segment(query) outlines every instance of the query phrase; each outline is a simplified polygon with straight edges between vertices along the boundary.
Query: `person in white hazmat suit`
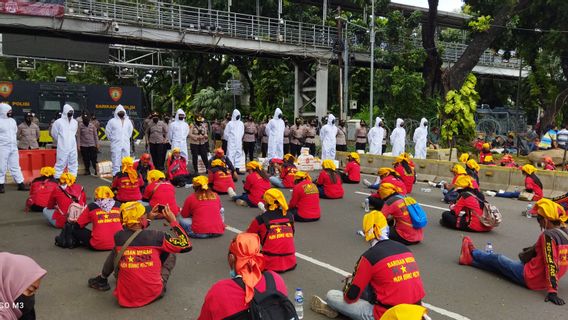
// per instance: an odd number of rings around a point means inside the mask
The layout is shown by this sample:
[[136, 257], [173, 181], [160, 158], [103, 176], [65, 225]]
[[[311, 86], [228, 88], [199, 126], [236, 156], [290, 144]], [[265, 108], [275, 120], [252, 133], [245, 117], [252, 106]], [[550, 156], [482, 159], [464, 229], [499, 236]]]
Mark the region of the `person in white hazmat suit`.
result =
[[375, 126], [370, 130], [368, 134], [369, 150], [369, 154], [382, 155], [382, 143], [384, 138], [385, 130], [382, 126], [383, 125], [381, 117], [376, 117]]
[[24, 191], [28, 190], [24, 183], [24, 178], [19, 163], [19, 155], [17, 145], [17, 123], [12, 117], [12, 110], [11, 106], [5, 103], [0, 103], [0, 193], [5, 193], [5, 178], [7, 170], [9, 170], [14, 180], [18, 185], [18, 190]]
[[335, 118], [333, 114], [328, 114], [327, 124], [323, 126], [320, 130], [320, 136], [322, 148], [322, 154], [321, 159], [322, 161], [328, 159], [335, 160], [336, 152], [336, 142], [337, 128], [335, 124]]
[[51, 135], [57, 146], [56, 153], [55, 173], [54, 177], [58, 179], [67, 167], [68, 171], [75, 176], [77, 176], [78, 168], [78, 158], [76, 138], [76, 134], [78, 129], [78, 122], [73, 118], [74, 112], [73, 108], [69, 105], [65, 104], [60, 118], [54, 122], [51, 131]]
[[392, 132], [390, 136], [390, 142], [392, 146], [392, 156], [396, 157], [405, 152], [405, 146], [406, 132], [403, 126], [405, 122], [401, 119], [397, 117], [395, 129]]
[[118, 105], [114, 112], [114, 118], [110, 119], [107, 124], [105, 129], [106, 135], [111, 144], [110, 146], [111, 150], [112, 170], [113, 176], [121, 171], [122, 159], [130, 156], [130, 147], [131, 149], [130, 141], [133, 131], [133, 125], [128, 117], [124, 108], [122, 105]]
[[283, 149], [284, 136], [285, 124], [283, 120], [283, 115], [281, 109], [277, 108], [272, 119], [268, 123], [265, 130], [268, 140], [267, 159], [271, 160], [272, 158], [283, 159], [284, 154]]
[[241, 120], [241, 115], [239, 111], [235, 109], [232, 114], [231, 121], [227, 124], [225, 128], [224, 133], [227, 139], [227, 157], [233, 164], [236, 169], [243, 168], [245, 163], [245, 159], [243, 149], [244, 123]]
[[169, 126], [168, 135], [168, 139], [170, 142], [172, 151], [175, 147], [180, 148], [180, 153], [186, 160], [188, 159], [187, 146], [187, 140], [190, 130], [188, 123], [185, 121], [186, 115], [182, 109], [178, 109], [175, 116], [174, 120], [170, 122]]
[[427, 119], [422, 118], [420, 122], [420, 127], [416, 128], [413, 136], [413, 140], [415, 144], [415, 153], [414, 158], [419, 159], [426, 159], [427, 153], [427, 144], [428, 126]]

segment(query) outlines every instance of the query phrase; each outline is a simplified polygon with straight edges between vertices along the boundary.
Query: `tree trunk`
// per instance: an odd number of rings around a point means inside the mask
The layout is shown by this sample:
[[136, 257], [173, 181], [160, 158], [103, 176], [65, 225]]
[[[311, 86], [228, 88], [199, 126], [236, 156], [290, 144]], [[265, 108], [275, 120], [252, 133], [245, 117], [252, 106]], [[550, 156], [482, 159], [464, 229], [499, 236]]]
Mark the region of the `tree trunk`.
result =
[[423, 92], [424, 97], [432, 97], [441, 92], [441, 73], [442, 61], [436, 46], [435, 39], [436, 41], [437, 13], [437, 9], [439, 0], [428, 0], [429, 5], [428, 20], [422, 27], [422, 43], [427, 55], [423, 68], [423, 78], [425, 81], [425, 86]]
[[201, 70], [203, 63], [203, 55], [199, 55], [198, 62], [196, 65], [196, 68], [194, 73], [194, 77], [195, 77], [192, 83], [192, 87], [191, 90], [192, 96], [196, 94], [199, 82], [199, 74], [201, 74]]
[[256, 107], [256, 99], [255, 86], [253, 81], [249, 73], [251, 66], [250, 60], [247, 60], [246, 64], [242, 57], [235, 57], [234, 59], [235, 65], [241, 74], [247, 82], [249, 89], [250, 98], [249, 99], [249, 109], [252, 110]]

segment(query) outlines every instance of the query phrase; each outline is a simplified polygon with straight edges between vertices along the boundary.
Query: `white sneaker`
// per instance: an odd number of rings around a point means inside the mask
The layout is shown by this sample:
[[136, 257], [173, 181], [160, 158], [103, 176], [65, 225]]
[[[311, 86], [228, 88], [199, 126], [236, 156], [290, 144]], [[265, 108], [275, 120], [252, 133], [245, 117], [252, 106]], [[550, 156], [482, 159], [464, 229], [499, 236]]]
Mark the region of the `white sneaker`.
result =
[[338, 316], [338, 312], [331, 308], [323, 299], [316, 295], [314, 295], [311, 300], [310, 307], [311, 310], [317, 313], [324, 315], [329, 318], [335, 318]]
[[229, 196], [232, 198], [236, 196], [237, 196], [237, 195], [233, 188], [229, 187], [227, 191]]
[[261, 202], [259, 202], [258, 205], [258, 207], [263, 213], [266, 212], [265, 204]]
[[364, 185], [368, 187], [372, 185], [372, 183], [366, 179], [364, 179], [363, 182]]
[[485, 194], [492, 197], [495, 197], [497, 193], [493, 191], [485, 191]]
[[431, 181], [428, 181], [428, 185], [432, 187], [437, 187], [437, 184]]
[[248, 206], [247, 202], [241, 199], [237, 199], [239, 200], [236, 200], [236, 203], [237, 205], [245, 207]]

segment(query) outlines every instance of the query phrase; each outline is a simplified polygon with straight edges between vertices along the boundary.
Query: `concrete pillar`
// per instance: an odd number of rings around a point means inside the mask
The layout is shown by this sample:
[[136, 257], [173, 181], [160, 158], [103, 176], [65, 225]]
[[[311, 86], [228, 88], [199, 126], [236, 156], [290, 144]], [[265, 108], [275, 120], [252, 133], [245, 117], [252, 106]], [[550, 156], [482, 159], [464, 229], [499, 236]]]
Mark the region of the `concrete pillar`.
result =
[[319, 60], [318, 65], [316, 76], [316, 116], [320, 119], [327, 114], [328, 92], [328, 61]]

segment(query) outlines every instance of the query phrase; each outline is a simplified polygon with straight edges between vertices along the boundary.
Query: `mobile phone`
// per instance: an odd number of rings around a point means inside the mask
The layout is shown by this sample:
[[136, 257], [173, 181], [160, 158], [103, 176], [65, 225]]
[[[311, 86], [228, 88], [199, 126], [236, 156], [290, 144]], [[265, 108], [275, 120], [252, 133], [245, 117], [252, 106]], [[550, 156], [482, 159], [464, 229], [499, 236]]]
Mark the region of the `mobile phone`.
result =
[[162, 213], [164, 212], [165, 208], [165, 206], [163, 205], [157, 205], [157, 212]]

